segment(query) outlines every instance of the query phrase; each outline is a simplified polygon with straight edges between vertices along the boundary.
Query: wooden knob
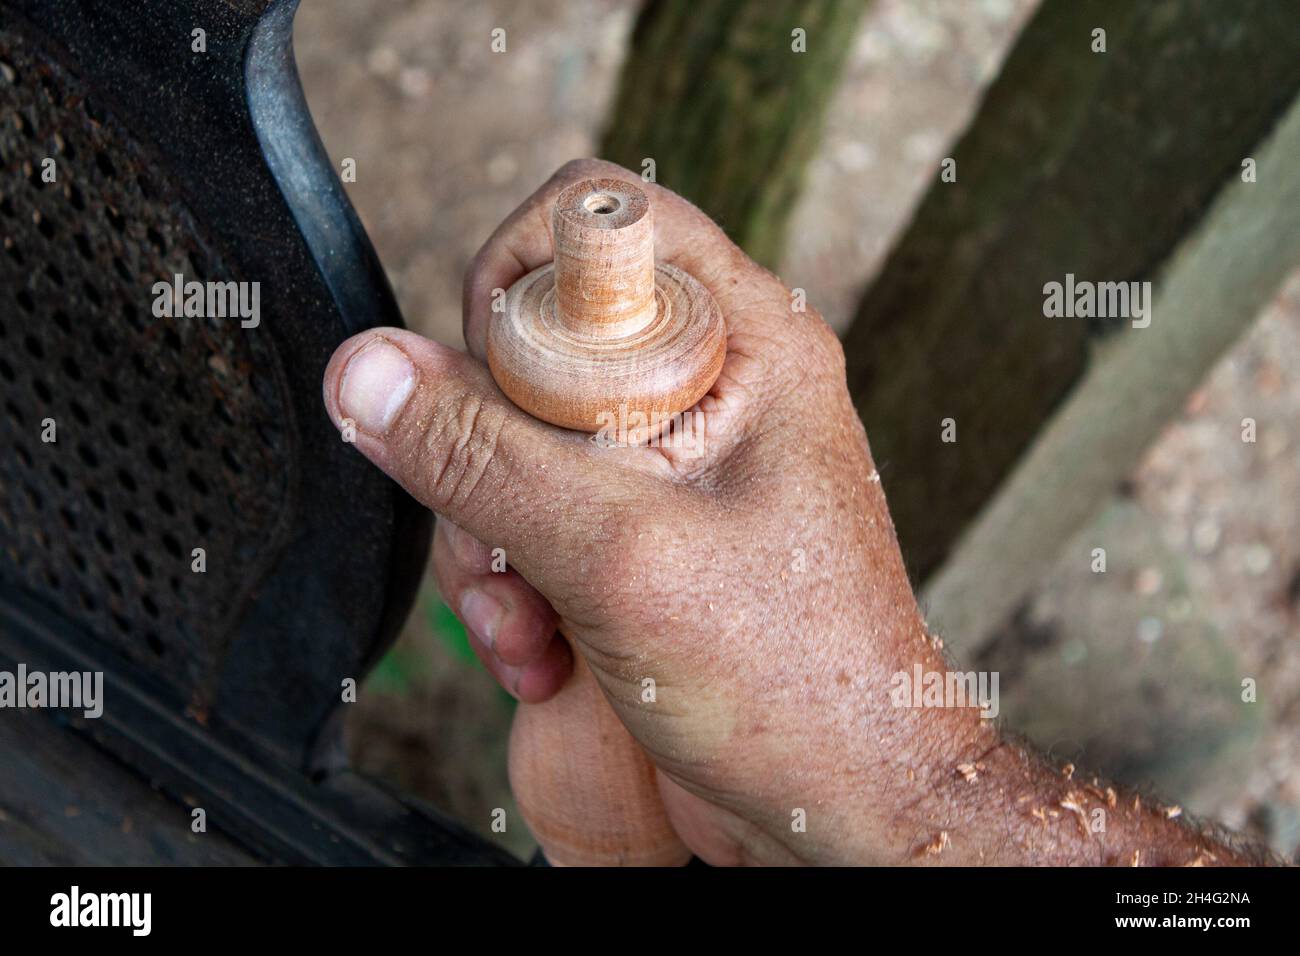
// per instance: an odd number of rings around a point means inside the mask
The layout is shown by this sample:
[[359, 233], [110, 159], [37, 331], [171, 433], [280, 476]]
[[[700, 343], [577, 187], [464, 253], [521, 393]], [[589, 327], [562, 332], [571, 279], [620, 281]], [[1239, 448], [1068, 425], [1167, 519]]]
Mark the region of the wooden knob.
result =
[[652, 208], [639, 187], [621, 180], [603, 179], [573, 183], [558, 196], [552, 218], [555, 259], [518, 280], [506, 293], [504, 314], [489, 326], [488, 357], [491, 373], [507, 396], [535, 417], [560, 426], [591, 433], [642, 414], [647, 422], [664, 421], [694, 405], [713, 386], [725, 358], [726, 334], [720, 310], [710, 293], [688, 273], [667, 263], [655, 263]]
[[[555, 260], [518, 280], [506, 293], [504, 314], [489, 326], [488, 365], [501, 388], [521, 409], [554, 425], [591, 432], [641, 416], [652, 427], [693, 406], [712, 386], [721, 369], [727, 344], [721, 312], [709, 291], [683, 270], [654, 260], [652, 207], [639, 187], [620, 180], [600, 179], [573, 183], [558, 196], [552, 218]], [[653, 767], [611, 708], [577, 650], [573, 679], [550, 702], [519, 706], [511, 735], [511, 784], [522, 814], [549, 860], [556, 865], [679, 865], [691, 856], [674, 833], [658, 794]]]

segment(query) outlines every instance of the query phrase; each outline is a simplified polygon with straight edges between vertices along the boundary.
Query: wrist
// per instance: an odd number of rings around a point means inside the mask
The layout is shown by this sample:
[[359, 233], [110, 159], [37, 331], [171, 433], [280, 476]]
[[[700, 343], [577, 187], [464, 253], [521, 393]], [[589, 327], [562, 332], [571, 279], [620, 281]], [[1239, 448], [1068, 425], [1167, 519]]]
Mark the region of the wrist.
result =
[[976, 838], [965, 822], [986, 811], [987, 788], [995, 779], [1002, 790], [1017, 768], [997, 728], [997, 687], [993, 676], [955, 671], [943, 656], [941, 643], [927, 634], [918, 616], [893, 628], [892, 648], [876, 645], [871, 652], [884, 662], [836, 695], [799, 754], [786, 754], [787, 761], [802, 758], [817, 762], [808, 778], [820, 780], [813, 803], [824, 833], [839, 835], [838, 840], [820, 838], [810, 817], [807, 837], [796, 834], [784, 841], [800, 857], [815, 862], [886, 865], [943, 862], [978, 862], [996, 847], [996, 831]]

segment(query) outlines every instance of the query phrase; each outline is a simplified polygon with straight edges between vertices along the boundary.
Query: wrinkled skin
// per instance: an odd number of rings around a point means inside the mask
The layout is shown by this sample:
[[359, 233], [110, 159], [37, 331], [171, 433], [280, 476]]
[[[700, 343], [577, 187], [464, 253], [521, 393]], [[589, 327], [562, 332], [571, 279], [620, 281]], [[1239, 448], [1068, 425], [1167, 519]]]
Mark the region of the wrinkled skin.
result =
[[[709, 862], [1234, 862], [1235, 851], [1169, 819], [1167, 813], [1060, 772], [1004, 738], [975, 709], [894, 707], [891, 675], [948, 668], [915, 605], [867, 438], [847, 393], [840, 342], [813, 309], [796, 310], [791, 290], [749, 259], [695, 206], [615, 165], [590, 160], [568, 163], [502, 224], [473, 261], [464, 285], [466, 355], [400, 330], [371, 330], [340, 345], [325, 376], [325, 402], [334, 422], [357, 421], [356, 447], [439, 515], [433, 563], [441, 592], [466, 624], [475, 652], [503, 687], [525, 702], [546, 700], [572, 672], [571, 652], [555, 630], [562, 621], [619, 716], [654, 761], [671, 821], [689, 848]], [[705, 421], [704, 454], [669, 447], [600, 447], [587, 436], [542, 424], [516, 409], [495, 385], [484, 364], [493, 293], [552, 258], [550, 211], [557, 194], [572, 181], [603, 177], [627, 178], [646, 189], [655, 210], [656, 257], [687, 270], [709, 289], [723, 311], [728, 333], [727, 360], [717, 383], [697, 407]], [[383, 395], [385, 416], [363, 407], [377, 392], [345, 366], [376, 341], [405, 355], [414, 381], [396, 411]], [[1106, 834], [1085, 834], [1074, 807], [1110, 814]], [[510, 570], [493, 573], [493, 549], [502, 549]], [[642, 680], [655, 681], [656, 701], [642, 704]], [[807, 832], [791, 825], [802, 809]]]

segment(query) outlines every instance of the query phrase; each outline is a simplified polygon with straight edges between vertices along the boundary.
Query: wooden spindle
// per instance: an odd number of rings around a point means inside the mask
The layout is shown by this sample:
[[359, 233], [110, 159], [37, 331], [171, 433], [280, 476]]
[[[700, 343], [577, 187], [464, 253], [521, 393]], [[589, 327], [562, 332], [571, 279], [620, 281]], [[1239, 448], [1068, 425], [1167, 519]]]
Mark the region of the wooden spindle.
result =
[[[653, 211], [643, 190], [618, 179], [580, 181], [561, 192], [553, 210], [554, 261], [522, 277], [506, 292], [505, 313], [489, 325], [488, 364], [500, 387], [520, 408], [551, 424], [588, 432], [602, 431], [619, 422], [663, 422], [694, 405], [713, 386], [725, 357], [725, 327], [716, 301], [700, 283], [681, 269], [654, 260]], [[512, 731], [511, 785], [526, 821], [551, 862], [558, 865], [676, 865], [690, 856], [673, 831], [658, 795], [654, 768], [618, 719], [576, 648], [574, 676], [556, 697], [541, 705], [520, 705]]]
[[597, 432], [614, 416], [635, 414], [665, 418], [690, 408], [709, 390], [720, 372], [725, 352], [725, 328], [717, 305], [707, 290], [685, 271], [654, 259], [652, 210], [644, 193], [635, 185], [618, 180], [584, 180], [565, 189], [557, 199], [552, 218], [556, 259], [521, 278], [506, 293], [504, 314], [489, 325], [488, 358], [492, 374], [504, 392], [522, 409], [545, 421], [578, 431]]

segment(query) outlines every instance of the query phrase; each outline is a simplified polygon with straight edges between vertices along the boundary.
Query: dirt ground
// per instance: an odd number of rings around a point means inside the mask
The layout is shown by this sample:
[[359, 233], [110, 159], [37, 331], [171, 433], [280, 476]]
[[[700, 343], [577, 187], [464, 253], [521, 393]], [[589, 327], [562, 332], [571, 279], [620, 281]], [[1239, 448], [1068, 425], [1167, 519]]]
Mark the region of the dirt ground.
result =
[[[1009, 708], [1040, 743], [1062, 754], [1082, 751], [1232, 826], [1248, 828], [1290, 854], [1300, 843], [1300, 491], [1300, 372], [1291, 361], [1300, 345], [1300, 282], [1295, 282], [1222, 362], [1150, 452], [1127, 489], [1097, 518], [1133, 527], [1129, 572], [1108, 576], [1107, 588], [1125, 590], [1123, 601], [1065, 565], [1052, 569], [995, 650], [998, 667], [1023, 675]], [[460, 345], [460, 280], [470, 258], [499, 221], [566, 159], [593, 154], [635, 12], [632, 0], [384, 0], [314, 0], [297, 15], [296, 46], [303, 82], [324, 141], [334, 160], [355, 159], [358, 179], [347, 188], [384, 262], [410, 326], [445, 343]], [[782, 278], [805, 289], [834, 327], [843, 330], [862, 291], [973, 109], [1036, 0], [876, 0], [867, 11], [792, 224]], [[504, 743], [511, 705], [482, 672], [459, 655], [431, 585], [396, 649], [367, 687], [350, 726], [358, 765], [423, 795], [485, 834], [494, 807], [513, 809], [504, 776]], [[1165, 691], [1163, 648], [1179, 648], [1174, 662], [1199, 673], [1226, 654], [1231, 672], [1260, 677], [1259, 710], [1185, 721], [1187, 699]], [[1178, 732], [1146, 737], [1125, 732], [1103, 690], [1108, 675], [1141, 659], [1153, 676], [1128, 688], [1133, 717]], [[1248, 415], [1259, 421], [1260, 440], [1225, 458], [1221, 432]], [[521, 826], [494, 837], [523, 854], [531, 844]], [[506, 29], [507, 53], [493, 55], [488, 44], [494, 27]]]

